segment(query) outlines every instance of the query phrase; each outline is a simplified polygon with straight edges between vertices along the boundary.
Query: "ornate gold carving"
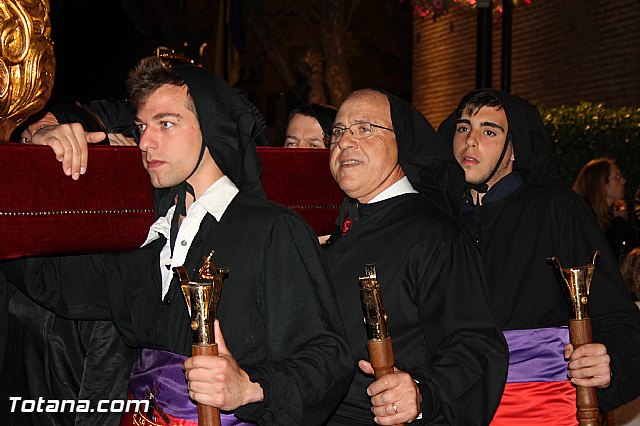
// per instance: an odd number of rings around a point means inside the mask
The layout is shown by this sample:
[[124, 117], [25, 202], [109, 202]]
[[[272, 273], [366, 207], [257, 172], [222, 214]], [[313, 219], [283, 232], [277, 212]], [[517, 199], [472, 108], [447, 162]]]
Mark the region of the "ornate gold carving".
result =
[[365, 276], [359, 278], [361, 303], [364, 317], [364, 322], [367, 332], [367, 340], [373, 340], [380, 341], [388, 338], [387, 325], [388, 318], [383, 305], [380, 285], [377, 279], [376, 269], [375, 264], [365, 264]]
[[199, 282], [191, 282], [183, 265], [172, 269], [180, 281], [182, 291], [190, 318], [190, 324], [192, 331], [192, 335], [193, 345], [208, 345], [215, 344], [213, 325], [217, 315], [217, 310], [222, 288], [222, 283], [229, 270], [228, 268], [218, 268], [210, 262], [214, 252], [212, 251], [199, 272], [199, 278], [205, 277], [205, 281]]
[[50, 97], [55, 75], [55, 57], [50, 33], [51, 29], [49, 14], [50, 9], [48, 0], [1, 0], [0, 5], [0, 141], [7, 141], [16, 127], [42, 108]]
[[203, 280], [210, 281], [215, 279], [215, 273], [217, 272], [217, 268], [211, 263], [211, 259], [214, 253], [213, 249], [208, 256], [202, 260], [204, 260], [203, 264], [199, 270], [198, 275], [198, 279]]

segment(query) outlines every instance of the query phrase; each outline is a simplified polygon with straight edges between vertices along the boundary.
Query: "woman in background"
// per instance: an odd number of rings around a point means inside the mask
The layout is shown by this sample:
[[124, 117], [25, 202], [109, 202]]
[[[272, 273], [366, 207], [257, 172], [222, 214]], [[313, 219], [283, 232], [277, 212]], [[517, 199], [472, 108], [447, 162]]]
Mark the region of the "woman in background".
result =
[[628, 220], [628, 213], [624, 197], [625, 179], [615, 161], [609, 158], [598, 158], [590, 161], [583, 167], [573, 185], [573, 190], [581, 196], [591, 206], [597, 217], [599, 223], [606, 236], [614, 254], [620, 263], [631, 249], [638, 246], [638, 238], [634, 229]]

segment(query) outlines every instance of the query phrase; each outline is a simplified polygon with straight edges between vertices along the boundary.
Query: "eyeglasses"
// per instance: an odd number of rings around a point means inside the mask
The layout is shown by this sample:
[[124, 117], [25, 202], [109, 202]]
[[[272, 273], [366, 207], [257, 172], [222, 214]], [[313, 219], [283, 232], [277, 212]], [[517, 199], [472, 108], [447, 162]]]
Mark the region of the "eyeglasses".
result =
[[377, 128], [389, 131], [394, 131], [393, 129], [368, 122], [358, 122], [346, 127], [336, 126], [331, 129], [329, 133], [324, 134], [325, 145], [331, 145], [338, 144], [348, 129], [353, 138], [359, 140], [371, 137], [373, 132], [373, 128]]

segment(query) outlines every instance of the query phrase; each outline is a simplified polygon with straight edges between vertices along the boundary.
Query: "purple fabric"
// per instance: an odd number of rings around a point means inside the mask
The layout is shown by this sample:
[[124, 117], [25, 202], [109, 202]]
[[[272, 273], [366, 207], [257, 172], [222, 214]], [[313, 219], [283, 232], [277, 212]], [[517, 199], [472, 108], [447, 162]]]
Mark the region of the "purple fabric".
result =
[[[142, 349], [140, 356], [134, 365], [129, 380], [129, 389], [136, 399], [143, 400], [149, 399], [149, 392], [154, 391], [157, 406], [164, 412], [178, 418], [194, 422], [198, 421], [197, 405], [190, 400], [186, 380], [184, 375], [183, 364], [187, 357], [166, 351], [147, 349]], [[221, 414], [221, 426], [233, 426], [250, 425], [239, 420], [232, 414]]]
[[564, 358], [563, 348], [565, 344], [569, 342], [569, 333], [567, 327], [546, 328], [523, 330], [511, 330], [503, 332], [509, 347], [509, 367], [507, 383], [538, 382], [567, 381], [567, 363]]

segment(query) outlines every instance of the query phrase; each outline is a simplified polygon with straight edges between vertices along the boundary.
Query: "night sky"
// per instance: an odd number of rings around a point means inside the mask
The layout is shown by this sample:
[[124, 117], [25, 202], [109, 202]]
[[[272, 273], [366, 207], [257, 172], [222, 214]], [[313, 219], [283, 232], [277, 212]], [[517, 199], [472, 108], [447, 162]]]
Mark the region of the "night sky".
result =
[[52, 0], [50, 14], [56, 62], [56, 77], [50, 103], [63, 103], [104, 98], [122, 98], [124, 94], [124, 83], [128, 70], [132, 68], [140, 57], [152, 53], [153, 48], [145, 46], [145, 41], [123, 14], [118, 0]]
[[[49, 104], [70, 104], [108, 98], [123, 99], [125, 95], [125, 82], [127, 74], [141, 58], [153, 54], [155, 49], [163, 44], [197, 59], [197, 49], [212, 24], [209, 2], [189, 2], [194, 7], [185, 9], [185, 3], [166, 0], [50, 0], [51, 33], [56, 57], [56, 77]], [[408, 6], [401, 7], [397, 0], [362, 0], [358, 14], [353, 17], [349, 34], [350, 60], [349, 65], [354, 88], [377, 86], [377, 81], [383, 81], [398, 95], [410, 98], [411, 30], [411, 13]], [[241, 53], [243, 62], [242, 76], [236, 87], [244, 90], [262, 113], [273, 130], [272, 138], [278, 137], [288, 110], [300, 102], [287, 95], [285, 108], [278, 103], [284, 93], [290, 94], [282, 78], [270, 64], [270, 60], [250, 27], [246, 27], [247, 39]], [[320, 18], [312, 13], [300, 16], [300, 4], [295, 1], [288, 4], [288, 13], [280, 13], [279, 2], [273, 2], [265, 12], [266, 19], [277, 19], [277, 23], [272, 25], [272, 33], [282, 54], [300, 86], [308, 84], [298, 72], [298, 62], [308, 46], [320, 42], [317, 34], [308, 35], [307, 27]], [[123, 5], [133, 13], [137, 12], [136, 20], [139, 32], [123, 10]], [[300, 39], [290, 40], [289, 30], [303, 31]], [[376, 60], [373, 70], [368, 64], [373, 56]], [[388, 40], [395, 40], [393, 47], [388, 46]], [[186, 39], [188, 46], [182, 45]], [[184, 9], [185, 13], [175, 12]]]

